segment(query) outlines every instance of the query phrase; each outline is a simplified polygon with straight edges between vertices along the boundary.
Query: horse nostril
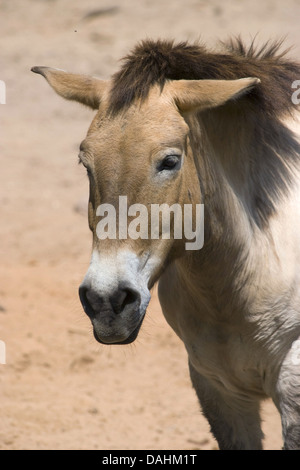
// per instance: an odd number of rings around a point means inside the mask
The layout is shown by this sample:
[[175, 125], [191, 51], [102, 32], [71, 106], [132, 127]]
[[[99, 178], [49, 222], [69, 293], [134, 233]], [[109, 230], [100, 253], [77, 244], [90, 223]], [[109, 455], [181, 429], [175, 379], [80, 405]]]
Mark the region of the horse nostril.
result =
[[101, 312], [112, 313], [116, 315], [120, 314], [126, 309], [130, 308], [133, 310], [139, 306], [141, 298], [139, 293], [130, 287], [122, 287], [122, 286], [109, 296], [102, 296], [97, 292], [85, 286], [79, 286], [79, 296], [84, 310], [88, 316], [92, 318]]
[[84, 286], [80, 286], [79, 289], [79, 294], [80, 300], [85, 311], [87, 315], [91, 317], [95, 315], [95, 312], [89, 300], [87, 295], [89, 290], [88, 288]]
[[110, 302], [114, 312], [118, 314], [124, 311], [128, 307], [132, 308], [137, 307], [140, 303], [140, 294], [132, 288], [125, 287], [123, 288], [119, 288], [110, 298]]

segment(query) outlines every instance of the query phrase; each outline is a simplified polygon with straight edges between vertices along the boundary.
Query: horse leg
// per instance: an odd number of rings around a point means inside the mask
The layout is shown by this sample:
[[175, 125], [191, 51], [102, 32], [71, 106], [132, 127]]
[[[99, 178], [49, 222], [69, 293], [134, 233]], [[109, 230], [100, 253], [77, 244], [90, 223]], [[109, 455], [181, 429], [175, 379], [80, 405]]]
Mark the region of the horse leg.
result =
[[277, 381], [274, 401], [281, 415], [283, 437], [285, 450], [300, 450], [300, 337], [292, 345], [282, 364]]
[[261, 430], [259, 408], [259, 402], [251, 399], [247, 400], [243, 400], [223, 394], [218, 390], [204, 377], [195, 370], [191, 364], [189, 364], [192, 383], [195, 389], [204, 415], [210, 424], [211, 430], [219, 445], [220, 450], [261, 450], [263, 434]]

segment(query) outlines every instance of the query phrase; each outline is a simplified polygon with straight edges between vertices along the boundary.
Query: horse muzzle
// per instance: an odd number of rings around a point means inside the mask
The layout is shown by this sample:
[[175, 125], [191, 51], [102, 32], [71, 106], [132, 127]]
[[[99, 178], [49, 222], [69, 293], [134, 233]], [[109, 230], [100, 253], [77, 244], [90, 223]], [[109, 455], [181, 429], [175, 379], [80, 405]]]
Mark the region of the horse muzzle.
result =
[[79, 296], [84, 309], [91, 321], [93, 328], [95, 339], [99, 342], [105, 344], [128, 344], [132, 342], [136, 339], [144, 317], [146, 309], [142, 305], [141, 296], [139, 292], [129, 284], [121, 283], [117, 289], [105, 294], [94, 288], [84, 281], [79, 289]]

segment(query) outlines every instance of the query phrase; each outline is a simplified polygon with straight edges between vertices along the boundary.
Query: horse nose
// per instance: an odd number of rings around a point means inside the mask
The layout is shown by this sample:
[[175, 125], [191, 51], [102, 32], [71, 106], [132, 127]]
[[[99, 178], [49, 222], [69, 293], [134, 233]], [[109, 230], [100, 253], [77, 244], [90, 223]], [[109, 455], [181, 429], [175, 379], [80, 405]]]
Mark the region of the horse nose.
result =
[[110, 293], [102, 293], [84, 284], [79, 287], [79, 296], [84, 309], [88, 316], [92, 319], [100, 316], [104, 319], [108, 320], [108, 319], [112, 320], [117, 316], [121, 314], [130, 313], [130, 311], [136, 311], [140, 305], [141, 299], [140, 293], [130, 286], [122, 283], [117, 289]]

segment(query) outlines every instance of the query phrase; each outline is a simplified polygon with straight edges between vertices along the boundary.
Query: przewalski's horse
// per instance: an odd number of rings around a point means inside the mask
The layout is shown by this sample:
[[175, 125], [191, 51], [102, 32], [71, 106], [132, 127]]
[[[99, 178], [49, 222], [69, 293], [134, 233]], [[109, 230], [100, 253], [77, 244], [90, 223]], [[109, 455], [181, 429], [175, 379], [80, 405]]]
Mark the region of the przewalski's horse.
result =
[[[147, 41], [140, 43], [126, 58], [120, 71], [107, 81], [44, 67], [34, 67], [33, 71], [42, 74], [57, 93], [65, 98], [83, 103], [98, 111], [80, 148], [79, 159], [87, 169], [90, 185], [88, 218], [93, 237], [93, 252], [90, 266], [80, 288], [81, 302], [93, 325], [95, 338], [103, 344], [126, 344], [136, 339], [150, 298], [150, 290], [159, 280], [159, 298], [167, 321], [184, 343], [188, 353], [191, 378], [202, 408], [221, 449], [260, 449], [262, 445], [259, 407], [262, 399], [271, 396], [281, 415], [285, 449], [300, 449], [300, 250], [299, 143], [287, 124], [295, 108], [292, 99], [292, 84], [300, 75], [300, 66], [279, 52], [279, 44], [268, 44], [256, 51], [252, 43], [248, 51], [240, 40], [233, 40], [217, 54], [198, 44]], [[204, 245], [201, 250], [186, 250], [183, 238], [102, 237], [97, 236], [98, 208], [104, 203], [118, 209], [119, 196], [128, 196], [128, 205], [175, 204], [196, 206], [201, 203], [205, 206]]]

